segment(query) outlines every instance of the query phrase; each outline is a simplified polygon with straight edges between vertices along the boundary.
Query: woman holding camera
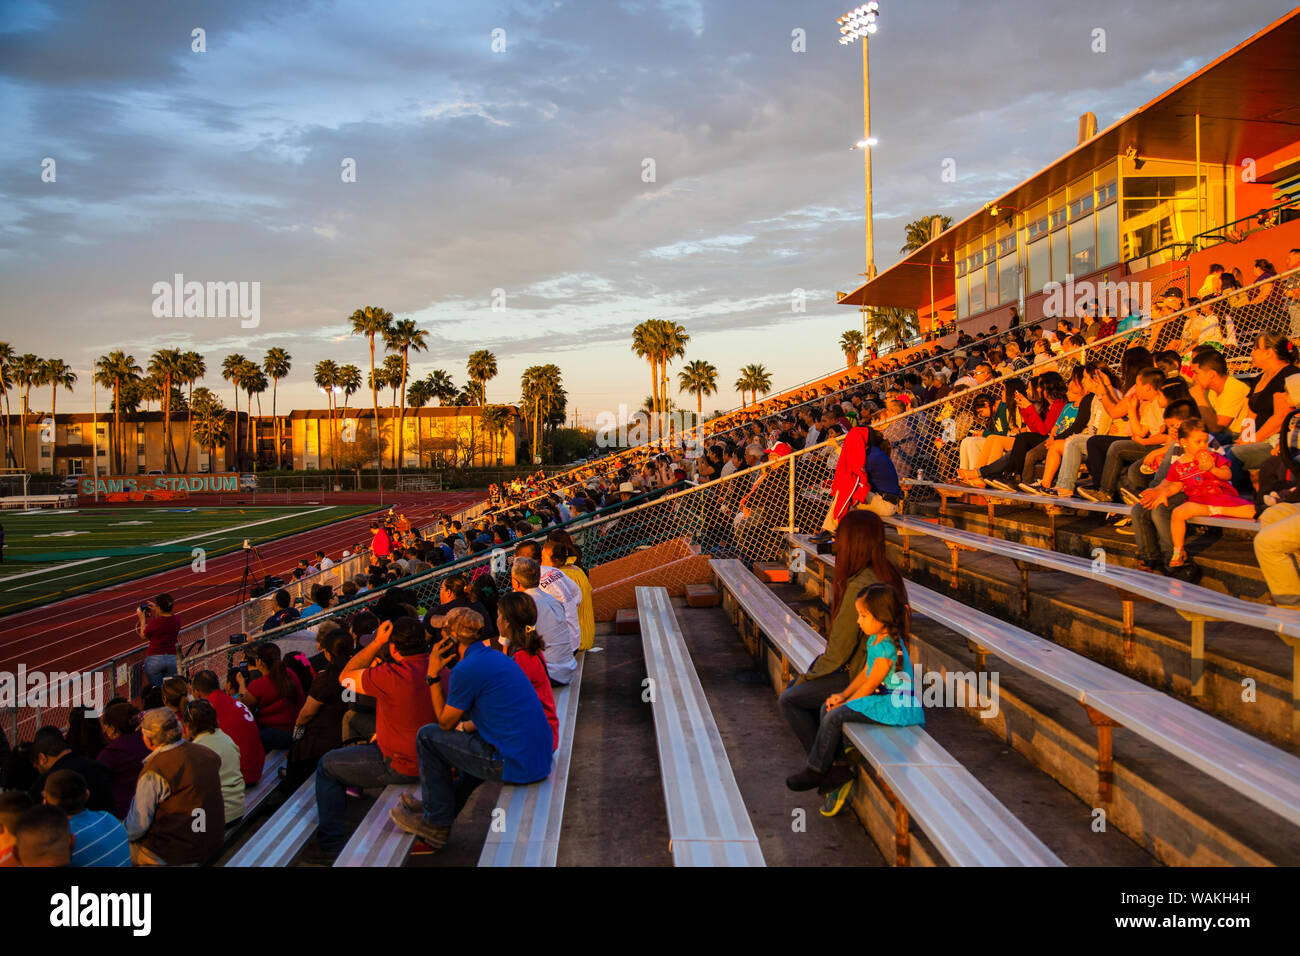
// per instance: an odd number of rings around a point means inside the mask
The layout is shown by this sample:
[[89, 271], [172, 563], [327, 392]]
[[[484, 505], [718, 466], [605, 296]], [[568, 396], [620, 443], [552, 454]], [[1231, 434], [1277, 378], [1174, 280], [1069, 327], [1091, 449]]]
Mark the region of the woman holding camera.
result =
[[148, 643], [144, 665], [145, 678], [150, 686], [160, 687], [165, 678], [178, 675], [177, 649], [182, 620], [175, 612], [171, 594], [161, 593], [153, 600], [140, 605], [137, 609], [137, 633]]

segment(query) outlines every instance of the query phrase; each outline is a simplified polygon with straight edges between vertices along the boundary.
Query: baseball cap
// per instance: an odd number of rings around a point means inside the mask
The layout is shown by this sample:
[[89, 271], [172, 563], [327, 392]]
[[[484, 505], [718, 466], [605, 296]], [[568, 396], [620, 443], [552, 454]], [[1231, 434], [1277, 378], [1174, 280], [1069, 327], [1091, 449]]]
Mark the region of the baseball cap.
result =
[[473, 609], [465, 607], [456, 607], [443, 614], [430, 614], [426, 619], [426, 627], [442, 629], [444, 635], [457, 638], [474, 636], [481, 632], [485, 625], [484, 617]]
[[783, 441], [778, 441], [770, 447], [766, 449], [766, 454], [780, 457], [792, 454], [792, 449], [790, 445]]

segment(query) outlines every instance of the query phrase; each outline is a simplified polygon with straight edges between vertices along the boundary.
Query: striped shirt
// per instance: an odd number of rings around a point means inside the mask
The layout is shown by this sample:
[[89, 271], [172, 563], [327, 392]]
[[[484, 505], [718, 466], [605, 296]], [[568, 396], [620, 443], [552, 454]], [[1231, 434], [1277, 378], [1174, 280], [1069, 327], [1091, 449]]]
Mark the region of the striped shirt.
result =
[[131, 867], [130, 851], [126, 832], [122, 822], [108, 812], [85, 810], [69, 818], [71, 832], [74, 838], [74, 850], [71, 861], [72, 867]]

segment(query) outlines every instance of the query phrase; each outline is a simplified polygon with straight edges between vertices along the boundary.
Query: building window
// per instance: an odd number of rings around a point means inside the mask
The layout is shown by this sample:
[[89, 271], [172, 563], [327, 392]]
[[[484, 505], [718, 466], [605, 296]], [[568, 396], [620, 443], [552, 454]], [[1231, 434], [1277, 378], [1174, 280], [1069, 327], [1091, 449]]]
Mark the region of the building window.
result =
[[1028, 245], [1028, 272], [1025, 283], [1027, 293], [1031, 290], [1035, 293], [1039, 291], [1051, 280], [1050, 265], [1050, 242], [1045, 234], [1039, 240]]
[[84, 473], [83, 460], [75, 457], [68, 460], [68, 474], [74, 476], [80, 475]]
[[66, 440], [67, 444], [80, 444], [82, 440], [82, 434], [81, 425], [75, 423], [65, 426]]
[[969, 274], [969, 292], [968, 315], [975, 315], [985, 310], [985, 286], [983, 269], [978, 269]]
[[1062, 229], [1052, 233], [1050, 238], [1051, 248], [1051, 280], [1057, 282], [1064, 282], [1067, 274], [1070, 270], [1069, 263], [1069, 250], [1066, 230]]
[[1113, 202], [1099, 210], [1095, 217], [1097, 221], [1097, 266], [1102, 267], [1116, 263], [1120, 260], [1119, 240], [1118, 203]]
[[1069, 237], [1071, 257], [1071, 271], [1076, 276], [1082, 276], [1095, 270], [1095, 251], [1096, 243], [1094, 218], [1091, 214], [1077, 220], [1069, 225]]

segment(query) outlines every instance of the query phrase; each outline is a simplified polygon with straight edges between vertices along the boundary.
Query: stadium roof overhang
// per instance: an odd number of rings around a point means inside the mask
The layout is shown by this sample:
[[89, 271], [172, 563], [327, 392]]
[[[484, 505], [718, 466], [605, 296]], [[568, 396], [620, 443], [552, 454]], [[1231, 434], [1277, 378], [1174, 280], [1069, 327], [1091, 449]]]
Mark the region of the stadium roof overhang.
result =
[[[1061, 157], [1003, 195], [989, 198], [996, 205], [1023, 211], [1130, 148], [1135, 147], [1138, 157], [1192, 161], [1196, 159], [1195, 116], [1200, 113], [1201, 161], [1216, 164], [1236, 164], [1247, 158], [1259, 158], [1300, 140], [1300, 11], [1299, 7], [1146, 104]], [[934, 273], [934, 295], [937, 301], [953, 294], [956, 249], [985, 233], [993, 221], [983, 207], [838, 301], [843, 305], [902, 306], [913, 308], [931, 300], [931, 265]], [[1271, 171], [1258, 170], [1261, 178]]]

